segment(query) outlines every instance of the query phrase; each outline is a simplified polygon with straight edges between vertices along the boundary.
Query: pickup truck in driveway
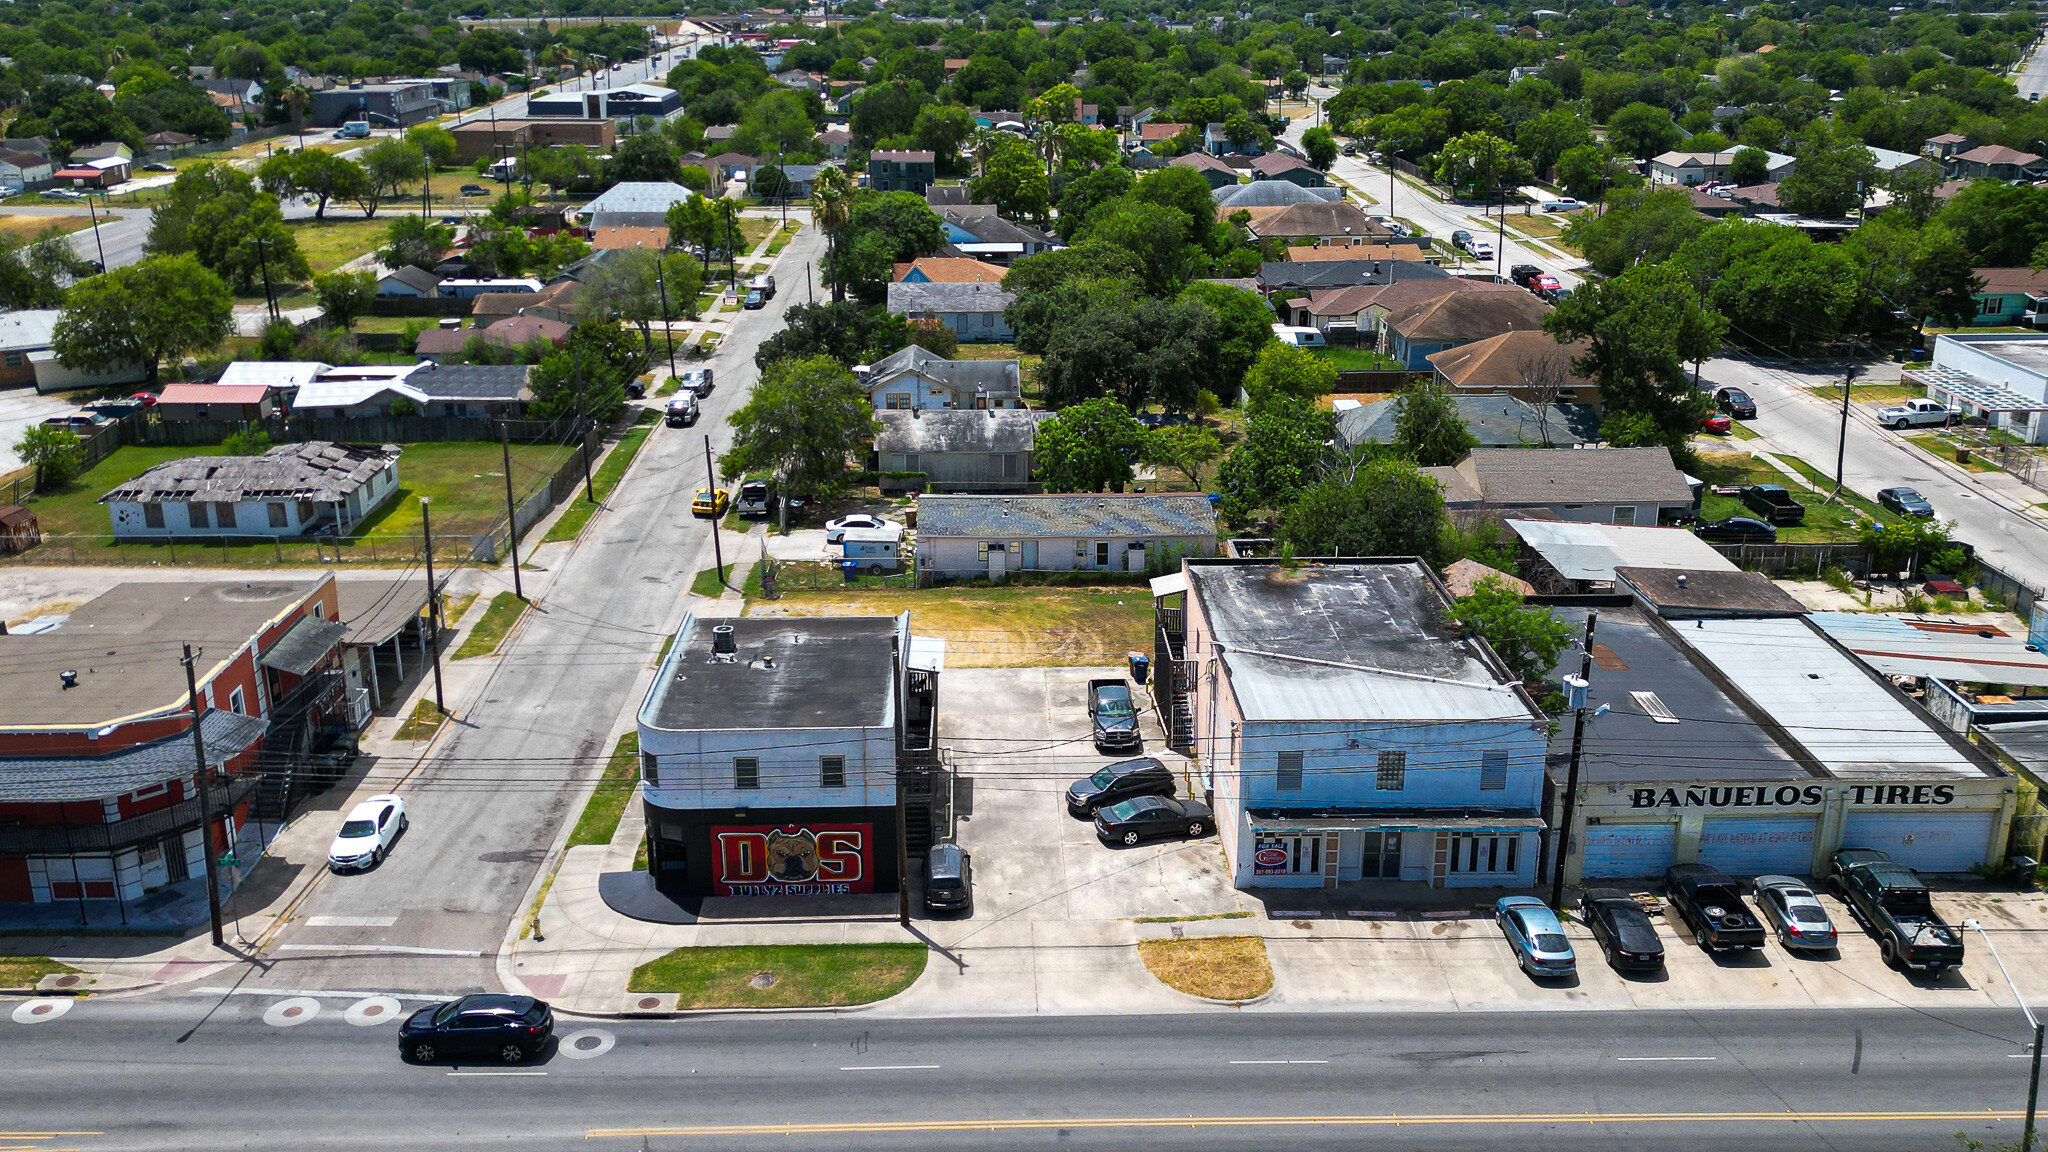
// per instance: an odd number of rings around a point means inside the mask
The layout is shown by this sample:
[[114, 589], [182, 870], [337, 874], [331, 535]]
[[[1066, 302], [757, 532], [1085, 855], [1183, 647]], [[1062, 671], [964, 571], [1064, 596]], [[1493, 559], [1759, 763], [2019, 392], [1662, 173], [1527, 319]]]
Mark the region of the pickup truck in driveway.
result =
[[1114, 751], [1137, 750], [1143, 746], [1135, 704], [1128, 682], [1121, 678], [1108, 679], [1093, 679], [1088, 682], [1088, 707], [1094, 743], [1098, 749]]
[[1755, 513], [1767, 523], [1779, 526], [1798, 525], [1803, 523], [1807, 510], [1781, 485], [1749, 485], [1741, 490], [1740, 497], [1742, 504]]
[[1932, 906], [1928, 889], [1911, 870], [1892, 861], [1885, 853], [1874, 849], [1844, 848], [1835, 853], [1827, 882], [1831, 892], [1849, 906], [1860, 922], [1879, 940], [1881, 954], [1888, 965], [1936, 974], [1960, 965], [1965, 955], [1961, 932], [1946, 923]]
[[1760, 949], [1765, 945], [1766, 931], [1762, 922], [1744, 903], [1733, 880], [1710, 866], [1689, 863], [1670, 865], [1665, 874], [1667, 900], [1671, 909], [1691, 930], [1696, 943], [1714, 953], [1730, 949]]
[[1899, 430], [1915, 426], [1944, 426], [1957, 414], [1935, 401], [1923, 398], [1909, 399], [1900, 404], [1883, 407], [1878, 412], [1878, 421], [1888, 427]]

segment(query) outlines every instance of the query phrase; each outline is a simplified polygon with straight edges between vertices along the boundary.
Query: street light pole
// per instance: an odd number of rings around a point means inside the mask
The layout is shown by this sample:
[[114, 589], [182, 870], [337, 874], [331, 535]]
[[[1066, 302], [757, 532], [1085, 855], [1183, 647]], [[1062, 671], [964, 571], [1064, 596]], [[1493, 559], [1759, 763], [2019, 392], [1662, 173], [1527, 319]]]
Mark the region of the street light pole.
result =
[[1963, 921], [1963, 926], [1978, 933], [1990, 950], [2000, 971], [2033, 1032], [2031, 1047], [2031, 1065], [2026, 1114], [2020, 1148], [2023, 1152], [2032, 1152], [2035, 1142], [2037, 1105], [2041, 1076], [2042, 1055], [2044, 1040], [2048, 1040], [2048, 1025], [2035, 1015], [2013, 982], [1991, 938], [1976, 918], [1968, 918]]

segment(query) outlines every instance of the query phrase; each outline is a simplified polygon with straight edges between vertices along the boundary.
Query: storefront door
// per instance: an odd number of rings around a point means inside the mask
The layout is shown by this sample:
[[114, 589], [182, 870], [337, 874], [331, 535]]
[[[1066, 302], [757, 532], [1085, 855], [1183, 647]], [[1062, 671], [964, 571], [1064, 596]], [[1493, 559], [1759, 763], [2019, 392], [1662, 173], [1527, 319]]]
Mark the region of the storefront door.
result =
[[1364, 832], [1360, 878], [1399, 879], [1401, 875], [1402, 833], [1395, 831], [1368, 830]]

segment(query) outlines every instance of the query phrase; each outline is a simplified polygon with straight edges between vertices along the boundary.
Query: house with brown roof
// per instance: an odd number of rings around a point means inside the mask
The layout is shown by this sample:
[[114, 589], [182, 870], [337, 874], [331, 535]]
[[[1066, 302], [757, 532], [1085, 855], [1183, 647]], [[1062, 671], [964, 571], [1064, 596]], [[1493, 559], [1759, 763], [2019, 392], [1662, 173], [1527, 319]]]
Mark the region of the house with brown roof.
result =
[[486, 293], [475, 297], [471, 312], [472, 320], [477, 329], [488, 328], [517, 316], [543, 317], [573, 326], [577, 321], [574, 311], [575, 301], [581, 290], [580, 281], [564, 280], [544, 286], [540, 291], [528, 293], [512, 292]]
[[487, 343], [517, 350], [537, 340], [553, 344], [565, 339], [573, 328], [572, 324], [541, 316], [528, 315], [509, 318], [487, 328], [447, 329], [430, 329], [419, 333], [414, 354], [431, 361], [459, 352], [473, 339], [481, 339]]
[[836, 159], [844, 157], [851, 145], [851, 134], [848, 130], [834, 128], [818, 134], [814, 139], [826, 157]]
[[1384, 237], [1390, 234], [1386, 227], [1374, 221], [1354, 205], [1338, 202], [1303, 202], [1272, 208], [1246, 210], [1251, 217], [1246, 226], [1254, 237], [1283, 239], [1304, 238], [1341, 241], [1366, 237]]
[[1172, 141], [1189, 128], [1187, 123], [1150, 121], [1138, 126], [1136, 133], [1136, 141], [1147, 148], [1153, 145]]
[[1324, 173], [1301, 160], [1283, 153], [1274, 152], [1253, 158], [1250, 167], [1253, 180], [1284, 180], [1302, 187], [1318, 188], [1327, 186], [1328, 182]]
[[2048, 273], [2030, 268], [1974, 268], [1973, 276], [1982, 284], [1973, 295], [1978, 311], [1971, 321], [1972, 326], [2036, 326], [2041, 319], [2048, 319]]
[[172, 383], [165, 386], [152, 409], [156, 417], [167, 422], [194, 420], [235, 421], [255, 421], [276, 415], [278, 388], [264, 384], [222, 384]]
[[1515, 286], [1443, 276], [1360, 284], [1312, 288], [1307, 295], [1286, 300], [1284, 313], [1292, 324], [1340, 334], [1353, 330], [1361, 337], [1379, 345], [1382, 322], [1388, 315], [1454, 294], [1473, 292], [1496, 293], [1504, 289], [1519, 291]]
[[1967, 151], [1977, 146], [1975, 141], [1968, 136], [1951, 133], [1946, 133], [1929, 138], [1924, 142], [1922, 153], [1944, 165], [1960, 152]]
[[2048, 158], [2000, 145], [1984, 145], [1955, 155], [1946, 166], [1948, 176], [1966, 179], [1992, 179], [2012, 181], [2033, 181], [2048, 177]]
[[1239, 183], [1238, 171], [1218, 158], [1205, 152], [1190, 152], [1174, 158], [1169, 165], [1193, 169], [1207, 181], [1212, 189]]
[[927, 256], [905, 263], [894, 264], [891, 280], [897, 282], [962, 283], [1000, 283], [1008, 270], [1000, 266], [969, 258]]
[[1530, 513], [1567, 521], [1646, 526], [1675, 521], [1693, 510], [1695, 499], [1691, 484], [1673, 463], [1669, 450], [1663, 447], [1550, 450], [1538, 448], [1478, 448], [1452, 466], [1420, 469], [1440, 484], [1448, 508], [1498, 517], [1525, 517]]
[[662, 251], [668, 247], [669, 231], [665, 226], [601, 226], [594, 229], [590, 243], [593, 249], [627, 249], [643, 248], [650, 251]]
[[1505, 394], [1520, 400], [1538, 403], [1560, 402], [1589, 405], [1597, 415], [1601, 396], [1597, 381], [1574, 368], [1573, 362], [1590, 352], [1590, 341], [1580, 340], [1563, 345], [1542, 330], [1516, 330], [1435, 353], [1427, 358], [1438, 383], [1457, 394]]
[[[1380, 351], [1398, 360], [1410, 371], [1429, 371], [1431, 354], [1509, 332], [1539, 330], [1551, 307], [1526, 291], [1515, 290], [1513, 285], [1489, 285], [1471, 281], [1480, 289], [1449, 292], [1390, 312], [1380, 323]], [[1507, 287], [1510, 291], [1487, 290]]]

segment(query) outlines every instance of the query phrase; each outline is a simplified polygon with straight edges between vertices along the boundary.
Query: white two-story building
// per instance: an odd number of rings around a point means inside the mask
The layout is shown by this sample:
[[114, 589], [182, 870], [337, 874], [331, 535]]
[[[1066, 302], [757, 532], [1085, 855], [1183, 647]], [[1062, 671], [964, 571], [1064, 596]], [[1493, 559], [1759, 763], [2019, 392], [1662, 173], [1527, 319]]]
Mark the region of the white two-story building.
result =
[[1181, 573], [1154, 581], [1163, 626], [1184, 620], [1184, 632], [1172, 640], [1181, 667], [1160, 671], [1188, 689], [1181, 705], [1237, 887], [1326, 887], [1361, 879], [1413, 881], [1436, 887], [1515, 887], [1533, 883], [1540, 853], [1547, 718], [1483, 640], [1461, 637], [1445, 617], [1451, 598], [1423, 562], [1407, 559], [1281, 565], [1218, 559], [1184, 561]]
[[686, 619], [638, 715], [642, 782], [648, 833], [648, 867], [657, 889], [672, 897], [844, 895], [896, 891], [899, 881], [899, 776], [933, 748], [942, 642], [910, 636], [908, 614], [896, 617]]

